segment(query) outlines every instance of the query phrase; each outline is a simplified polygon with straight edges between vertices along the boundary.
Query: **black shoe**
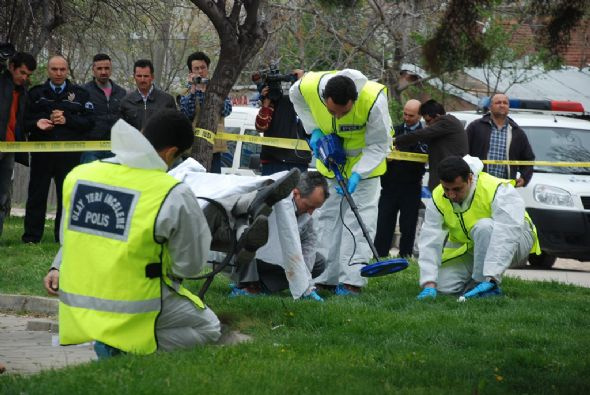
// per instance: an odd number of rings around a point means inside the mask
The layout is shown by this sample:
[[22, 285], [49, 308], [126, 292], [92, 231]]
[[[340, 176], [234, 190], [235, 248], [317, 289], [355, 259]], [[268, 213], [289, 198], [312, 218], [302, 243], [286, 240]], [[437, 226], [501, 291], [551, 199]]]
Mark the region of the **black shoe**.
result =
[[268, 219], [266, 215], [259, 214], [248, 228], [244, 230], [238, 241], [238, 246], [242, 247], [237, 251], [236, 262], [238, 265], [243, 264], [247, 264], [252, 261], [255, 257], [256, 250], [266, 244], [268, 240], [269, 231], [268, 228]]
[[38, 244], [40, 243], [40, 239], [33, 238], [28, 236], [21, 236], [23, 237], [21, 239], [23, 243], [28, 244]]
[[280, 178], [270, 185], [260, 189], [251, 203], [248, 209], [248, 215], [253, 219], [260, 215], [268, 216], [271, 212], [271, 207], [279, 201], [287, 197], [298, 184], [301, 172], [298, 168], [292, 168], [287, 174]]

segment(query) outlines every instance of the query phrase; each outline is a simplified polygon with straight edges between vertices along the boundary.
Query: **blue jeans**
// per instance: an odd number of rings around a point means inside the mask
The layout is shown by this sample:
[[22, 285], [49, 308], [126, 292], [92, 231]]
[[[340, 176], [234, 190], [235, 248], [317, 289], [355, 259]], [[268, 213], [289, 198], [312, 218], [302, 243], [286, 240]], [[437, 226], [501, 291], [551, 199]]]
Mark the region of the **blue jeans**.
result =
[[12, 183], [12, 176], [15, 162], [14, 157], [15, 159], [14, 153], [0, 153], [0, 235], [2, 235], [4, 219], [8, 209], [7, 204], [9, 203]]

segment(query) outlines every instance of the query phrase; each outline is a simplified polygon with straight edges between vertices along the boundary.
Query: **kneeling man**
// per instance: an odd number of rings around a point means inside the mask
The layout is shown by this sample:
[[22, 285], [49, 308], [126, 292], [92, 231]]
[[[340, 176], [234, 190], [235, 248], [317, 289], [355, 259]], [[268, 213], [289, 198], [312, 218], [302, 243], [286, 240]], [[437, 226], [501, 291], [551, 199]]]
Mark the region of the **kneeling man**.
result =
[[438, 292], [446, 294], [460, 294], [467, 298], [501, 295], [500, 286], [503, 273], [510, 267], [524, 264], [530, 253], [540, 253], [536, 229], [525, 209], [524, 202], [509, 180], [500, 179], [483, 172], [483, 163], [478, 159], [467, 155], [463, 158], [452, 156], [441, 161], [438, 168], [441, 183], [433, 191], [432, 201], [428, 203], [419, 241], [420, 284], [423, 288], [417, 299], [435, 298]]

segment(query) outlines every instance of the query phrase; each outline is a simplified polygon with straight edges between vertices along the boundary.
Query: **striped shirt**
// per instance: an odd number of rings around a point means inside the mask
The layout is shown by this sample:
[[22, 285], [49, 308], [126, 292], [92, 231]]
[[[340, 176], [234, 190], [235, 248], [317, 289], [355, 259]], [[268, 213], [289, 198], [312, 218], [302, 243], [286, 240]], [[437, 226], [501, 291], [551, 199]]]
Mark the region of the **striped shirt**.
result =
[[[487, 160], [507, 160], [507, 136], [508, 122], [506, 122], [502, 128], [498, 129], [496, 125], [493, 121], [490, 121], [491, 127], [491, 131], [489, 149], [487, 156]], [[506, 179], [508, 178], [508, 169], [507, 165], [499, 165], [489, 164], [487, 167], [487, 172], [496, 177]]]

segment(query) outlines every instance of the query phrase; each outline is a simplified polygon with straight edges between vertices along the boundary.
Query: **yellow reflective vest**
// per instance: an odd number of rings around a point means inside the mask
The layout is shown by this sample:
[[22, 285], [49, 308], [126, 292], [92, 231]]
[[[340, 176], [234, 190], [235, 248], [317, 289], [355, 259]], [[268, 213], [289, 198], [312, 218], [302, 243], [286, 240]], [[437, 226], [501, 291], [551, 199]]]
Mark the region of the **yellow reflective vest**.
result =
[[[320, 95], [319, 88], [320, 80], [324, 75], [337, 73], [333, 71], [329, 72], [307, 72], [300, 83], [300, 91], [310, 109], [315, 121], [324, 134], [336, 133], [341, 138], [347, 158], [343, 173], [346, 178], [351, 176], [353, 167], [361, 158], [365, 142], [366, 125], [371, 110], [381, 91], [386, 92], [386, 86], [369, 80], [359, 94], [350, 112], [338, 120], [330, 114]], [[326, 168], [318, 158], [316, 162], [316, 169], [326, 177], [333, 178], [334, 174]], [[384, 174], [386, 170], [386, 160], [384, 159], [368, 177], [374, 177]]]
[[[500, 179], [483, 172], [480, 172], [477, 179], [477, 183], [470, 207], [466, 211], [459, 213], [453, 211], [452, 202], [444, 196], [443, 186], [439, 185], [434, 189], [432, 196], [433, 202], [438, 210], [443, 216], [445, 224], [449, 231], [449, 242], [461, 244], [459, 248], [444, 248], [442, 258], [443, 263], [473, 250], [473, 241], [470, 236], [470, 232], [477, 222], [484, 218], [492, 218], [492, 202], [499, 186], [503, 184], [510, 184], [509, 180]], [[529, 224], [533, 231], [534, 244], [530, 252], [540, 254], [540, 248], [536, 228], [533, 223], [527, 212], [525, 210], [525, 219]]]
[[60, 268], [59, 336], [61, 345], [84, 343], [88, 341], [97, 340], [124, 351], [139, 354], [148, 354], [156, 351], [155, 323], [161, 309], [161, 279], [203, 309], [203, 302], [178, 284], [172, 282], [168, 276], [171, 266], [170, 255], [166, 244], [160, 244], [155, 239], [155, 225], [158, 212], [167, 195], [179, 182], [164, 171], [134, 168], [118, 164], [95, 161], [75, 168], [68, 175], [63, 185], [63, 235], [62, 262]]

